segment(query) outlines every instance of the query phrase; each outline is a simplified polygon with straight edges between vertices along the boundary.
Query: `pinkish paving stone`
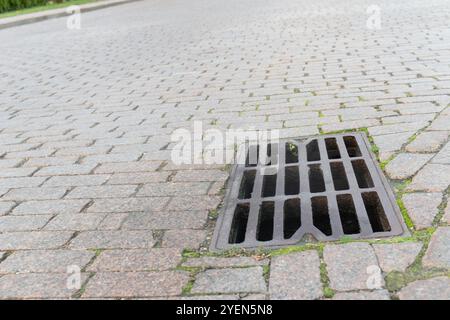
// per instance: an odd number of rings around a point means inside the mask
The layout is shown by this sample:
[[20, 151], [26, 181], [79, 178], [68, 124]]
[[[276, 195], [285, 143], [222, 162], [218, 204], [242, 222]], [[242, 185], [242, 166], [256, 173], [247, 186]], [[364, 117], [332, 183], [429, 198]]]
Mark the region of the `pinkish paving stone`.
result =
[[399, 243], [395, 244], [373, 244], [374, 249], [377, 256], [381, 268], [384, 272], [399, 271], [405, 271], [406, 268], [414, 262], [422, 247], [422, 243]]
[[431, 240], [429, 244], [425, 255], [422, 262], [424, 266], [428, 267], [443, 268], [450, 268], [450, 227], [439, 227], [432, 236]]
[[182, 230], [169, 230], [164, 233], [162, 244], [162, 247], [174, 247], [188, 249], [198, 249], [203, 241], [205, 241], [206, 235], [206, 230], [196, 230], [184, 229]]
[[447, 189], [450, 184], [450, 165], [436, 164], [428, 164], [423, 168], [421, 169], [413, 179], [411, 184], [407, 188], [407, 190], [412, 191], [418, 191], [441, 192]]
[[450, 132], [442, 131], [431, 131], [427, 132], [424, 132], [418, 135], [411, 143], [406, 146], [406, 151], [411, 152], [434, 152], [439, 150], [439, 149], [445, 141], [447, 141]]
[[424, 165], [430, 160], [433, 154], [422, 154], [402, 153], [389, 162], [385, 169], [388, 176], [392, 179], [406, 179], [412, 176]]
[[426, 228], [431, 226], [434, 219], [438, 212], [438, 207], [442, 201], [442, 194], [438, 193], [409, 193], [404, 195], [402, 199], [405, 207], [407, 210], [409, 215], [413, 221], [416, 229], [421, 229]]
[[215, 268], [234, 267], [255, 266], [260, 265], [266, 265], [270, 262], [266, 259], [258, 260], [252, 257], [231, 257], [227, 258], [217, 257], [202, 257], [198, 258], [192, 258], [183, 263], [183, 266], [188, 267], [215, 267]]
[[390, 295], [388, 291], [386, 290], [375, 290], [373, 291], [365, 291], [345, 292], [341, 292], [337, 293], [333, 296], [333, 300], [390, 300]]
[[411, 283], [406, 286], [399, 291], [398, 295], [401, 300], [450, 300], [450, 278], [446, 277], [438, 277], [434, 278], [425, 280], [419, 280]]

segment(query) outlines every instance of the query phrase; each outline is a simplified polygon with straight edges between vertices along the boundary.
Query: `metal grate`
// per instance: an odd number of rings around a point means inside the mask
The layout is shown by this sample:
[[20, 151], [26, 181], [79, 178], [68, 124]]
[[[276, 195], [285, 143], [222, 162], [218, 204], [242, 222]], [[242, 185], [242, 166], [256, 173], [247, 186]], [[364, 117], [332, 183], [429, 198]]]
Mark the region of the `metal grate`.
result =
[[[229, 184], [224, 206], [217, 223], [211, 247], [215, 249], [226, 249], [236, 247], [252, 248], [259, 247], [277, 247], [299, 243], [305, 235], [309, 234], [319, 241], [337, 240], [345, 236], [353, 238], [374, 238], [400, 235], [406, 230], [392, 190], [369, 149], [369, 143], [365, 135], [358, 133], [350, 133], [309, 138], [305, 141], [295, 140], [282, 140], [278, 143], [263, 147], [251, 145], [245, 149], [247, 162], [234, 167]], [[262, 148], [270, 157], [270, 162], [266, 165], [261, 165], [258, 161], [249, 161], [251, 148], [257, 148], [259, 156]]]

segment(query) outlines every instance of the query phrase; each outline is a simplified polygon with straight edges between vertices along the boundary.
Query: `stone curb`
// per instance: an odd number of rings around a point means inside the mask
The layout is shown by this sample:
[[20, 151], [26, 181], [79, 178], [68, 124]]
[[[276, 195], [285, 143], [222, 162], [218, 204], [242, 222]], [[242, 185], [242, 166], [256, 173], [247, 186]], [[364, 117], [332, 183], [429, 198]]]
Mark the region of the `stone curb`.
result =
[[[67, 16], [71, 14], [66, 12], [68, 7], [63, 7], [65, 8], [60, 8], [33, 13], [21, 15], [0, 19], [0, 30], [21, 25], [33, 23], [45, 20]], [[101, 1], [80, 5], [80, 12], [87, 12], [96, 10], [137, 1], [142, 1], [140, 0], [104, 0], [106, 1]]]

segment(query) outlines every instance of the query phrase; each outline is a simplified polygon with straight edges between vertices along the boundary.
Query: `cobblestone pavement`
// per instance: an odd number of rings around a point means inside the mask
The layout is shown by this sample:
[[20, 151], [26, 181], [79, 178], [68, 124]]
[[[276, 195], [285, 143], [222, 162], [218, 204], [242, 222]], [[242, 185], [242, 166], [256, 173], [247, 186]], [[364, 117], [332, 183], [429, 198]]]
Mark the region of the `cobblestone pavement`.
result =
[[[345, 299], [450, 299], [450, 207], [447, 203], [450, 179], [450, 18], [450, 4], [445, 0], [376, 1], [381, 10], [381, 31], [366, 28], [367, 10], [372, 1], [328, 0], [190, 0], [168, 1], [146, 0], [82, 15], [82, 30], [67, 30], [65, 18], [0, 31], [0, 298], [116, 298]], [[251, 126], [279, 129], [283, 137], [297, 137], [347, 129], [366, 128], [378, 149], [380, 160], [396, 189], [411, 235], [405, 238], [306, 245], [273, 251], [210, 253], [198, 248], [206, 248], [228, 174], [227, 167], [214, 165], [175, 166], [170, 160], [171, 147], [170, 134], [176, 128], [191, 128], [193, 120], [203, 121], [204, 128], [246, 128]], [[77, 287], [76, 266], [81, 269], [81, 288]]]

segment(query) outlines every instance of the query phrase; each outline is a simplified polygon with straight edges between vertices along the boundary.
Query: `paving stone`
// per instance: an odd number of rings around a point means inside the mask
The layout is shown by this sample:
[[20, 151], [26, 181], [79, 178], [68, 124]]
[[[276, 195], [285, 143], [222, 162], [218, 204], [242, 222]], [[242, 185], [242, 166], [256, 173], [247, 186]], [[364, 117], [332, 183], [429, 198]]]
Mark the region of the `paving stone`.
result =
[[116, 173], [111, 176], [107, 183], [115, 185], [116, 184], [143, 184], [159, 182], [166, 182], [169, 176], [169, 172], [132, 172], [130, 173]]
[[422, 243], [396, 243], [392, 244], [374, 244], [372, 245], [378, 258], [378, 261], [382, 270], [387, 273], [393, 271], [399, 271], [404, 272], [406, 268], [412, 264], [415, 260], [419, 253], [422, 247]]
[[154, 244], [154, 240], [151, 231], [127, 231], [86, 231], [82, 232], [73, 239], [70, 244], [70, 248], [77, 249], [114, 249], [118, 248], [122, 249], [145, 248], [151, 248]]
[[10, 211], [15, 205], [15, 203], [13, 202], [0, 201], [0, 216], [4, 215]]
[[51, 215], [36, 215], [32, 216], [6, 216], [0, 217], [0, 232], [19, 231], [28, 231], [37, 230], [43, 227], [52, 217]]
[[423, 169], [419, 171], [413, 179], [411, 184], [406, 189], [412, 191], [416, 190], [420, 190], [432, 192], [441, 192], [445, 190], [450, 184], [448, 177], [450, 176], [450, 165], [434, 164], [427, 164]]
[[174, 182], [200, 182], [205, 181], [203, 182], [225, 181], [228, 177], [228, 172], [221, 170], [183, 170], [177, 172], [173, 179]]
[[157, 248], [153, 249], [147, 249], [143, 250], [139, 249], [127, 250], [109, 250], [103, 251], [100, 255], [88, 269], [88, 271], [100, 272], [123, 271], [121, 272], [128, 271], [132, 272], [139, 271], [143, 271], [166, 270], [175, 268], [182, 261], [181, 249], [173, 248]]
[[200, 247], [201, 243], [205, 241], [206, 235], [206, 230], [196, 230], [184, 229], [182, 230], [169, 230], [164, 233], [162, 244], [163, 247], [174, 247], [188, 249], [197, 249]]
[[266, 285], [263, 276], [263, 269], [260, 267], [252, 267], [248, 268], [224, 269], [210, 269], [200, 273], [196, 277], [191, 293], [236, 293], [243, 292], [247, 293], [254, 292], [266, 292]]
[[190, 300], [188, 301], [195, 300], [240, 300], [240, 299], [239, 295], [219, 295], [215, 294], [217, 295], [198, 295], [182, 297], [177, 298], [177, 299], [182, 300]]
[[137, 194], [137, 196], [183, 196], [202, 195], [206, 195], [208, 190], [210, 186], [210, 182], [176, 183], [170, 182], [168, 183], [163, 183], [147, 184], [142, 187]]
[[74, 164], [72, 165], [56, 166], [52, 166], [44, 167], [34, 174], [34, 176], [56, 176], [77, 175], [86, 175], [92, 172], [93, 170], [96, 166], [91, 164], [92, 165], [86, 165]]
[[434, 152], [438, 151], [443, 144], [447, 141], [450, 132], [440, 131], [427, 131], [419, 134], [411, 143], [406, 146], [406, 151], [411, 152]]
[[60, 247], [66, 243], [72, 237], [72, 232], [57, 232], [37, 231], [32, 232], [12, 232], [0, 234], [0, 250], [9, 250], [32, 249], [55, 249]]
[[374, 136], [373, 139], [375, 144], [379, 149], [381, 153], [385, 153], [397, 151], [401, 149], [402, 147], [414, 133], [414, 132], [409, 131], [411, 132], [392, 134], [382, 135], [378, 136]]
[[169, 198], [165, 197], [154, 197], [150, 198], [131, 198], [105, 199], [95, 200], [93, 205], [88, 208], [88, 212], [98, 212], [121, 213], [127, 212], [146, 211], [144, 212], [162, 210], [169, 200]]
[[423, 265], [427, 267], [446, 268], [450, 268], [450, 227], [439, 227], [435, 232], [432, 237], [425, 255], [422, 261]]
[[264, 265], [268, 265], [269, 261], [267, 259], [259, 260], [252, 257], [231, 257], [227, 258], [217, 257], [210, 257], [204, 256], [206, 257], [192, 258], [188, 259], [187, 261], [183, 263], [183, 266], [190, 267], [206, 267], [217, 268], [238, 267], [253, 266]]
[[398, 295], [401, 300], [450, 300], [450, 278], [446, 277], [437, 277], [431, 279], [423, 280], [419, 280], [411, 283], [399, 291]]
[[445, 209], [445, 213], [443, 217], [442, 221], [448, 224], [450, 224], [450, 202], [449, 200]]
[[434, 163], [445, 164], [449, 165], [450, 163], [450, 143], [447, 143], [437, 154], [432, 160], [431, 162]]
[[66, 199], [80, 199], [93, 198], [97, 199], [102, 198], [123, 198], [131, 196], [137, 190], [137, 185], [118, 185], [116, 186], [99, 186], [77, 187], [73, 189], [70, 193], [65, 196]]
[[97, 228], [99, 230], [119, 230], [126, 219], [129, 215], [129, 213], [110, 213], [112, 214], [107, 214], [107, 215], [104, 220], [101, 221]]
[[[13, 299], [26, 298], [30, 299], [53, 298], [69, 298], [79, 290], [75, 289], [70, 289], [67, 287], [68, 275], [64, 273], [30, 273], [26, 274], [10, 274], [0, 277], [0, 299]], [[83, 282], [86, 277], [82, 277]]]
[[204, 209], [208, 210], [215, 209], [219, 205], [222, 200], [222, 197], [214, 196], [187, 196], [183, 197], [176, 197], [172, 198], [172, 199], [168, 205], [167, 210], [183, 211], [196, 210], [204, 210]]
[[270, 299], [295, 300], [306, 300], [317, 299], [322, 296], [322, 286], [320, 276], [320, 261], [317, 251], [307, 251], [277, 256], [272, 259], [269, 284]]
[[54, 214], [63, 213], [70, 214], [79, 213], [89, 202], [89, 200], [47, 200], [45, 201], [31, 201], [23, 202], [12, 211], [12, 215], [26, 215], [49, 214]]
[[[368, 243], [350, 243], [339, 245], [327, 245], [324, 249], [324, 259], [327, 266], [328, 275], [330, 280], [330, 287], [338, 291], [348, 291], [362, 289], [378, 289], [385, 284], [382, 279], [377, 279], [378, 274], [376, 271], [378, 267], [377, 259], [373, 250]], [[377, 281], [372, 282], [372, 280], [381, 280]]]
[[375, 290], [373, 291], [368, 291], [346, 292], [341, 292], [337, 293], [333, 296], [333, 300], [390, 300], [390, 295], [388, 291], [386, 290]]
[[189, 276], [187, 273], [178, 271], [164, 271], [160, 272], [127, 272], [97, 273], [87, 284], [83, 297], [88, 297], [101, 298], [105, 297], [122, 298], [149, 297], [168, 296], [175, 296], [181, 294], [183, 287], [189, 282]]
[[41, 185], [47, 179], [43, 177], [20, 177], [18, 178], [6, 178], [0, 179], [0, 188], [18, 188], [33, 187], [37, 187]]
[[39, 188], [28, 188], [14, 189], [10, 190], [7, 194], [3, 196], [3, 199], [8, 200], [20, 201], [35, 200], [54, 200], [59, 199], [63, 197], [68, 190], [65, 188], [46, 188], [43, 187]]
[[142, 229], [198, 229], [203, 228], [207, 220], [208, 211], [205, 210], [201, 211], [171, 211], [149, 212], [145, 212], [131, 213], [123, 224], [123, 229], [133, 229], [137, 230]]
[[426, 228], [431, 226], [434, 219], [438, 212], [438, 207], [442, 201], [442, 195], [439, 193], [407, 193], [402, 198], [404, 205], [408, 212], [408, 214], [413, 221], [416, 229], [421, 229]]
[[0, 273], [66, 273], [68, 266], [76, 265], [81, 269], [88, 264], [95, 255], [95, 253], [91, 251], [81, 250], [67, 250], [41, 250], [17, 251], [8, 256], [7, 259], [0, 263]]
[[34, 173], [33, 172], [37, 171], [37, 168], [2, 168], [2, 170], [0, 172], [0, 178], [20, 177], [25, 177], [30, 176]]
[[106, 215], [105, 213], [87, 213], [85, 214], [59, 214], [53, 219], [45, 226], [44, 230], [71, 230], [76, 231], [95, 230], [104, 219]]
[[139, 161], [135, 162], [129, 162], [109, 163], [105, 163], [100, 165], [99, 167], [95, 169], [95, 173], [99, 174], [104, 173], [116, 173], [139, 172], [146, 172], [155, 171], [162, 165], [162, 161]]
[[45, 182], [44, 186], [49, 187], [53, 186], [54, 187], [59, 186], [63, 187], [86, 186], [92, 186], [101, 185], [107, 181], [110, 175], [79, 175], [77, 176], [53, 176]]
[[431, 154], [418, 154], [406, 153], [402, 153], [389, 162], [385, 168], [387, 175], [392, 179], [406, 179], [412, 176], [416, 173], [430, 160], [433, 155]]

